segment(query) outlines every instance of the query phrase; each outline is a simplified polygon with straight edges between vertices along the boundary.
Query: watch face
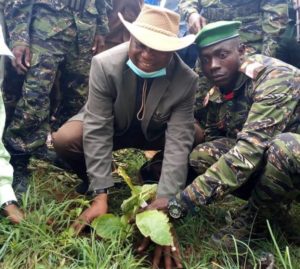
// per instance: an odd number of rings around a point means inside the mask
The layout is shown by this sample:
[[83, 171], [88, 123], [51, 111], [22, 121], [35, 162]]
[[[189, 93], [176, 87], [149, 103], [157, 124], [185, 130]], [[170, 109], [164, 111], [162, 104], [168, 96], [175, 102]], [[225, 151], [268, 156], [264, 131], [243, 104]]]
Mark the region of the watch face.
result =
[[169, 214], [172, 218], [177, 219], [179, 219], [181, 217], [182, 213], [181, 207], [178, 205], [173, 205], [175, 204], [169, 206]]

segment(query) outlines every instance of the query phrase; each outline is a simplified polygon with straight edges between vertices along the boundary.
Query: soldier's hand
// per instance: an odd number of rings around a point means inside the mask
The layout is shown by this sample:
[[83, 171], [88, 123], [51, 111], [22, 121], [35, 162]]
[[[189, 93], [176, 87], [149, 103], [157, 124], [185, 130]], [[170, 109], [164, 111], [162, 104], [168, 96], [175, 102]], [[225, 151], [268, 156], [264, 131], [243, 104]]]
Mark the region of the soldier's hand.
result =
[[24, 218], [24, 214], [20, 208], [16, 205], [14, 204], [10, 204], [12, 205], [8, 205], [2, 210], [4, 211], [4, 215], [11, 221], [11, 223], [15, 224], [19, 224]]
[[72, 226], [74, 230], [76, 235], [77, 235], [82, 231], [85, 226], [89, 224], [96, 218], [106, 213], [107, 213], [108, 207], [108, 197], [106, 193], [102, 193], [95, 197], [90, 207], [85, 210], [75, 221]]
[[199, 14], [197, 13], [193, 13], [189, 16], [188, 23], [189, 32], [193, 34], [197, 34], [207, 23], [205, 18]]
[[92, 53], [95, 55], [103, 51], [105, 47], [105, 36], [99, 35], [95, 35], [94, 41], [92, 49]]
[[12, 64], [16, 70], [18, 74], [25, 74], [30, 66], [31, 57], [30, 48], [27, 46], [15, 46], [12, 51], [15, 57], [15, 58], [12, 62]]
[[[181, 262], [182, 259], [180, 251], [179, 245], [176, 234], [174, 228], [172, 228], [172, 231], [174, 246], [164, 246], [156, 245], [155, 248], [152, 263], [152, 268], [155, 269], [162, 268], [158, 265], [160, 265], [162, 259], [163, 259], [164, 267], [166, 269], [179, 268], [183, 268], [183, 266]], [[138, 248], [137, 251], [140, 253], [144, 252], [148, 247], [151, 242], [152, 241], [148, 238], [144, 238], [141, 244]]]

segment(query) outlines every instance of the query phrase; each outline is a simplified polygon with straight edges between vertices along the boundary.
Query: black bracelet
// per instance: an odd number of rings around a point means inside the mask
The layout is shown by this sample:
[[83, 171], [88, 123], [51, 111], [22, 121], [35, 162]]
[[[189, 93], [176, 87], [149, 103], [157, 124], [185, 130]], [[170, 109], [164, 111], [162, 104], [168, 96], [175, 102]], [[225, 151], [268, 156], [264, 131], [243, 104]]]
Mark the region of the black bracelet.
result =
[[108, 194], [108, 189], [106, 188], [102, 189], [97, 189], [92, 191], [88, 191], [87, 194], [87, 196], [91, 197], [92, 198], [93, 198], [100, 194]]
[[20, 207], [17, 201], [13, 200], [10, 200], [6, 202], [1, 205], [1, 210], [2, 212], [5, 208], [6, 207], [13, 204], [13, 205], [17, 205], [15, 206]]

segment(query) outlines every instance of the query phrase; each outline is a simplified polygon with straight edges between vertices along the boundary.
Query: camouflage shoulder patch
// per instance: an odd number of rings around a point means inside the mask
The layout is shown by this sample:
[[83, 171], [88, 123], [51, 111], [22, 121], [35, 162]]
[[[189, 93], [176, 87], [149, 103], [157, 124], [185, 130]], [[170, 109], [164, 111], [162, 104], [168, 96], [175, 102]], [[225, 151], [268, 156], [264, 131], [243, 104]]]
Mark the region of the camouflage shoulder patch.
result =
[[206, 95], [203, 101], [203, 107], [206, 107], [208, 105], [209, 101], [216, 103], [222, 103], [223, 101], [222, 95], [218, 87], [216, 86], [215, 86], [211, 88]]
[[255, 80], [260, 73], [261, 71], [265, 69], [265, 66], [258, 62], [252, 61], [248, 59], [241, 65], [240, 70], [240, 72], [244, 73], [245, 75], [254, 80]]

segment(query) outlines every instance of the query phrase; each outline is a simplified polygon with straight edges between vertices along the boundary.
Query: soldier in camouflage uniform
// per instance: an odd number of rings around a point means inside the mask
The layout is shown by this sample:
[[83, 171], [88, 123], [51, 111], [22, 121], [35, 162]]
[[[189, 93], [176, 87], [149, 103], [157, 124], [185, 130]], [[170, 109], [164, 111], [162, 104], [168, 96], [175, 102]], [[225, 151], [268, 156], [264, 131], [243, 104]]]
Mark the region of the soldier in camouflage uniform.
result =
[[[288, 26], [285, 31], [281, 38], [279, 45], [279, 48], [277, 54], [277, 58], [282, 60], [297, 67], [298, 68], [300, 68], [300, 44], [299, 40], [297, 43], [297, 28], [296, 26], [297, 22], [296, 15], [297, 9], [299, 14], [300, 14], [300, 2], [297, 3], [297, 0], [289, 0], [289, 21]], [[300, 25], [297, 26], [300, 27]]]
[[[248, 200], [247, 206], [241, 209], [233, 220], [232, 224], [213, 236], [214, 242], [227, 246], [232, 246], [231, 235], [241, 240], [249, 238], [250, 231], [255, 218], [265, 224], [265, 218], [280, 220], [284, 215], [282, 209], [287, 207], [290, 202], [300, 195], [300, 70], [277, 59], [257, 54], [245, 58], [245, 47], [239, 42], [238, 31], [239, 22], [217, 22], [208, 25], [203, 28], [196, 42], [200, 48], [200, 56], [203, 70], [208, 78], [215, 85], [209, 92], [205, 100], [208, 110], [208, 119], [206, 131], [205, 143], [198, 145], [192, 152], [190, 156], [190, 164], [200, 175], [184, 190], [169, 201], [169, 212], [172, 205], [176, 204], [181, 208], [187, 208], [197, 205], [201, 206], [210, 204], [222, 198], [226, 195], [235, 193]], [[162, 200], [160, 207], [167, 202]]]
[[[288, 0], [236, 0], [181, 0], [179, 7], [183, 16], [189, 25], [189, 30], [193, 33], [197, 33], [204, 24], [222, 20], [238, 20], [242, 22], [240, 33], [241, 40], [246, 46], [247, 53], [251, 54], [260, 53], [269, 56], [276, 57], [276, 52], [280, 38], [284, 31], [288, 23]], [[202, 105], [205, 95], [212, 85], [205, 79], [199, 62], [196, 65], [195, 71], [199, 74], [199, 89], [196, 94], [195, 105], [195, 116], [200, 122], [203, 127], [206, 121], [205, 117], [206, 113]]]
[[63, 66], [62, 82], [61, 83], [63, 108], [62, 116], [65, 120], [77, 113], [86, 101], [88, 88], [88, 76], [92, 54], [97, 52], [103, 44], [104, 35], [108, 32], [106, 11], [107, 5], [104, 0], [80, 0], [72, 1], [66, 0], [62, 1], [52, 0], [7, 0], [5, 7], [6, 21], [10, 38], [12, 50], [16, 57], [13, 65], [19, 73], [25, 73], [26, 77], [22, 90], [22, 96], [18, 102], [11, 122], [7, 128], [4, 139], [12, 157], [11, 161], [14, 167], [14, 187], [17, 192], [25, 192], [29, 173], [27, 167], [30, 156], [45, 144], [47, 135], [50, 130], [49, 125], [50, 101], [49, 96], [59, 67]]

